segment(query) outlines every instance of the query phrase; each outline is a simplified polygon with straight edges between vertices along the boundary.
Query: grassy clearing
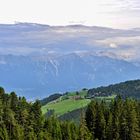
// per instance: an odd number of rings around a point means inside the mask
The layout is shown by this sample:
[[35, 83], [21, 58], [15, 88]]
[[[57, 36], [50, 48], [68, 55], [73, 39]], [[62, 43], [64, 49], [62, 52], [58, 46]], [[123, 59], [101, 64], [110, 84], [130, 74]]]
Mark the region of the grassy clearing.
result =
[[[107, 102], [109, 102], [117, 96], [115, 95], [104, 97], [96, 97], [92, 99], [86, 99], [85, 97], [87, 94], [87, 90], [82, 90], [78, 92], [68, 92], [68, 94], [66, 94], [56, 100], [49, 103], [43, 106], [42, 105], [42, 110], [43, 114], [47, 113], [49, 109], [50, 110], [54, 110], [56, 115], [60, 116], [67, 113], [80, 108], [86, 107], [91, 101], [91, 100], [95, 100], [99, 101], [99, 102], [103, 100]], [[73, 98], [79, 96], [78, 97], [80, 96], [80, 98], [78, 99]]]
[[48, 110], [52, 109], [56, 112], [54, 113], [59, 116], [71, 111], [73, 111], [73, 110], [81, 108], [87, 106], [90, 102], [92, 100], [88, 99], [78, 99], [80, 100], [66, 99], [68, 100], [63, 100], [55, 103], [55, 102], [48, 103], [48, 104], [42, 107], [42, 111], [44, 115]]

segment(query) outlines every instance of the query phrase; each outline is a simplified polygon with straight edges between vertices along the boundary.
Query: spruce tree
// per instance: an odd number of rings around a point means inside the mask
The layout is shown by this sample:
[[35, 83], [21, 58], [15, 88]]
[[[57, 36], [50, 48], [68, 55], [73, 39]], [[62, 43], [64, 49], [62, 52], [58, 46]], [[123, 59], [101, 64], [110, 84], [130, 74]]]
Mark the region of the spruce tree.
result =
[[113, 113], [109, 112], [106, 126], [106, 139], [108, 140], [112, 140], [113, 138], [113, 119], [112, 114]]
[[129, 134], [129, 139], [132, 140], [139, 140], [140, 138], [140, 130], [138, 122], [138, 118], [136, 110], [135, 102], [133, 100], [129, 100], [128, 104], [127, 102], [128, 107], [127, 105], [128, 116], [128, 120]]
[[84, 117], [83, 112], [81, 115], [81, 119], [79, 129], [79, 136], [78, 140], [92, 140], [93, 139], [92, 135], [89, 130], [87, 126], [86, 125], [86, 121]]
[[7, 130], [4, 123], [0, 122], [0, 140], [9, 140], [9, 138]]
[[98, 103], [97, 105], [96, 101], [92, 101], [88, 106], [86, 112], [85, 118], [86, 122], [88, 128], [92, 134], [93, 137], [95, 137], [95, 133], [97, 118], [97, 109]]

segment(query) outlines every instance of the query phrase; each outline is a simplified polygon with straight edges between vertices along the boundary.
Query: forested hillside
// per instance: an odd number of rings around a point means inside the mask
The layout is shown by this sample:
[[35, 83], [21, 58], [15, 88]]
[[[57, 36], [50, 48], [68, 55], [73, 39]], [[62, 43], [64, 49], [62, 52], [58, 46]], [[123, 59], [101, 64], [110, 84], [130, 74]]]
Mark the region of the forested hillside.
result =
[[130, 97], [138, 99], [139, 98], [140, 100], [140, 80], [131, 80], [133, 81], [128, 81], [112, 85], [111, 85], [104, 87], [100, 87], [91, 89], [88, 91], [88, 95], [89, 99], [91, 96], [91, 98], [99, 96], [104, 96], [115, 95], [113, 94], [118, 95], [120, 95], [125, 98], [128, 97]]
[[0, 140], [140, 140], [140, 102], [132, 99], [127, 99], [123, 100], [119, 95], [116, 99], [109, 103], [103, 101], [101, 102], [94, 100], [89, 104], [86, 110], [85, 115], [82, 111], [79, 113], [80, 119], [80, 123], [81, 124], [77, 125], [73, 122], [67, 121], [61, 121], [57, 120], [55, 116], [52, 116], [46, 119], [43, 116], [41, 110], [41, 105], [39, 101], [32, 102], [27, 102], [24, 97], [19, 97], [13, 92], [9, 94], [6, 94], [3, 88], [0, 88]]
[[[109, 102], [113, 99], [118, 95], [122, 95], [120, 96], [124, 99], [128, 97], [139, 99], [140, 97], [140, 80], [131, 80], [133, 81], [128, 81], [104, 87], [100, 87], [87, 90], [88, 89], [83, 89], [79, 91], [71, 92], [67, 92], [63, 94], [54, 94], [40, 101], [42, 105], [42, 110], [44, 115], [45, 113], [47, 117], [49, 115], [53, 113], [54, 113], [60, 117], [61, 118], [77, 120], [77, 109], [80, 109], [87, 106], [90, 102], [92, 100], [101, 101], [103, 100]], [[64, 107], [65, 105], [65, 109]]]
[[[85, 89], [83, 89], [79, 91], [71, 92], [67, 92], [63, 94], [55, 94], [48, 96], [50, 97], [45, 98], [42, 100], [40, 100], [42, 107], [42, 113], [47, 117], [48, 117], [53, 114], [54, 114], [59, 118], [62, 120], [72, 120], [77, 123], [79, 123], [80, 119], [81, 118], [76, 115], [80, 114], [81, 110], [86, 110], [83, 108], [86, 108], [91, 101], [92, 100], [93, 100], [92, 98], [88, 98], [87, 94], [88, 90], [84, 88]], [[103, 99], [106, 102], [110, 102], [112, 100], [117, 96], [115, 95], [111, 95], [113, 96], [98, 96], [93, 99], [99, 102], [101, 102]]]

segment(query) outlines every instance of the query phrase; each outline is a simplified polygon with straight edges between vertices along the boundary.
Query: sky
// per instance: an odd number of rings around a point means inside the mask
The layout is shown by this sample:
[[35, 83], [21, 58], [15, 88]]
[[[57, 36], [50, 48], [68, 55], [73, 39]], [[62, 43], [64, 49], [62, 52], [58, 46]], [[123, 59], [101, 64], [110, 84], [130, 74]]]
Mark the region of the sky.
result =
[[26, 22], [39, 23], [43, 24], [54, 25], [60, 25], [81, 24], [91, 26], [103, 26], [117, 28], [136, 28], [140, 27], [140, 0], [0, 0], [0, 23], [5, 23]]

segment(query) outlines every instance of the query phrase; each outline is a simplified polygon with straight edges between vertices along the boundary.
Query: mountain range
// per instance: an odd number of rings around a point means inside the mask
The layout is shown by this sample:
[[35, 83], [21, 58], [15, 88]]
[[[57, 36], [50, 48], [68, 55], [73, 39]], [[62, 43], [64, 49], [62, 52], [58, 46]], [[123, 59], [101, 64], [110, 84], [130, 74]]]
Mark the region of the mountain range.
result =
[[78, 90], [84, 88], [91, 88], [99, 86], [103, 86], [118, 82], [140, 78], [140, 53], [139, 49], [140, 39], [140, 29], [132, 29], [126, 30], [114, 29], [102, 27], [96, 27], [94, 26], [90, 27], [81, 25], [59, 26], [53, 26], [30, 23], [17, 23], [15, 24], [7, 25], [1, 24], [0, 27], [0, 85], [4, 87], [9, 91], [16, 91], [18, 95], [24, 96], [31, 100], [38, 98], [42, 98], [52, 93], [64, 92], [69, 91]]

